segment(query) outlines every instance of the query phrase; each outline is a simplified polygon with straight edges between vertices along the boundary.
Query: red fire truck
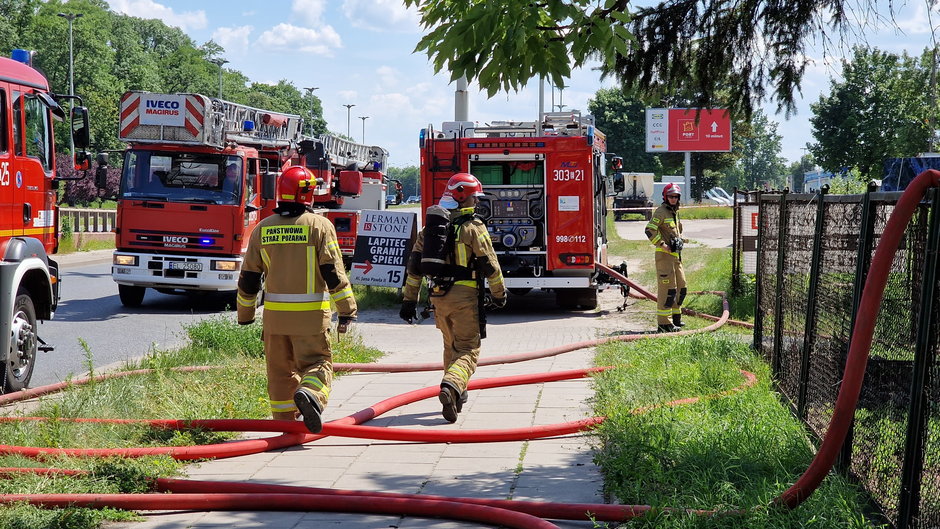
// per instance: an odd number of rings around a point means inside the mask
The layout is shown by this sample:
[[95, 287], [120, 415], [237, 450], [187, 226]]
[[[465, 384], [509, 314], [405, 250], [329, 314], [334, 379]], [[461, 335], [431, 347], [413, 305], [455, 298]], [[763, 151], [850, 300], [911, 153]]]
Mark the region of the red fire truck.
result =
[[235, 291], [243, 254], [252, 230], [259, 220], [273, 211], [275, 178], [281, 169], [296, 158], [302, 123], [300, 116], [262, 110], [198, 94], [168, 94], [132, 91], [121, 97], [119, 138], [130, 144], [125, 153], [119, 196], [112, 272], [122, 304], [130, 308], [141, 305], [147, 287], [163, 293], [188, 293], [196, 291]]
[[[58, 208], [56, 202], [57, 181], [52, 123], [53, 118], [64, 119], [66, 114], [53, 97], [81, 100], [74, 96], [52, 96], [45, 77], [30, 66], [32, 54], [24, 50], [14, 50], [14, 60], [0, 57], [0, 359], [0, 389], [3, 393], [25, 388], [33, 374], [37, 350], [49, 351], [53, 349], [38, 337], [37, 320], [51, 319], [58, 304], [60, 284], [58, 264], [48, 256], [58, 250]], [[89, 144], [88, 114], [84, 107], [76, 106], [71, 109], [70, 121], [75, 149], [75, 168], [81, 170], [88, 170], [88, 155], [83, 151]]]
[[331, 134], [324, 134], [316, 138], [305, 139], [300, 145], [300, 163], [310, 169], [317, 178], [318, 185], [314, 193], [314, 206], [330, 219], [336, 230], [339, 244], [348, 269], [354, 251], [361, 209], [380, 210], [386, 209], [386, 199], [389, 184], [394, 185], [384, 174], [387, 165], [388, 151], [382, 147], [359, 144]]
[[438, 202], [450, 176], [457, 172], [471, 172], [483, 183], [484, 193], [477, 210], [485, 221], [499, 259], [507, 288], [515, 294], [525, 294], [533, 288], [552, 289], [560, 307], [594, 309], [597, 305], [598, 277], [594, 263], [606, 264], [606, 135], [593, 127], [593, 119], [575, 112], [543, 113], [539, 122], [494, 122], [481, 127], [467, 121], [445, 122], [439, 132], [428, 127], [420, 132], [422, 209]]

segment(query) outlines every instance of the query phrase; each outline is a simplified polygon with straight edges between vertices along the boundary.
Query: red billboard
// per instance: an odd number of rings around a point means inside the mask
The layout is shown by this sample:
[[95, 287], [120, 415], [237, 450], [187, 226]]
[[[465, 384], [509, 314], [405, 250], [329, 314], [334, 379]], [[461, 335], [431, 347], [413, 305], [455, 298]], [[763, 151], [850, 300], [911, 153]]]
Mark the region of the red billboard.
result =
[[731, 150], [731, 125], [730, 118], [725, 109], [712, 109], [672, 108], [670, 109], [647, 109], [647, 152], [727, 152]]

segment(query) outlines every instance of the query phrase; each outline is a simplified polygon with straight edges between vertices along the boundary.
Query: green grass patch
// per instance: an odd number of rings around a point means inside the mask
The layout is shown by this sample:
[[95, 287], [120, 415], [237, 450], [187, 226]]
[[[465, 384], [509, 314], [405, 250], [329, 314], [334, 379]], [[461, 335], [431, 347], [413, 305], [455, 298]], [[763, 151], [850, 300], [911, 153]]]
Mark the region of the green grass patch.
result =
[[687, 205], [683, 205], [680, 209], [680, 215], [681, 219], [695, 220], [708, 219], [728, 219], [733, 218], [733, 207], [718, 206], [696, 207]]
[[369, 286], [353, 284], [353, 293], [357, 304], [358, 310], [363, 310], [393, 308], [400, 306], [402, 299], [401, 289], [388, 287]]
[[[190, 344], [183, 348], [167, 351], [156, 350], [124, 367], [128, 370], [142, 368], [154, 369], [153, 373], [84, 384], [43, 399], [29, 415], [53, 419], [48, 421], [25, 421], [0, 424], [0, 440], [9, 445], [73, 448], [114, 448], [144, 446], [182, 446], [221, 442], [236, 437], [237, 433], [208, 431], [197, 429], [179, 431], [156, 429], [140, 424], [102, 424], [74, 423], [54, 420], [61, 418], [183, 419], [270, 418], [269, 411], [260, 323], [240, 327], [230, 316], [217, 316], [185, 327]], [[21, 494], [147, 492], [153, 478], [179, 475], [182, 464], [166, 456], [135, 459], [110, 458], [106, 459], [57, 457], [40, 464], [51, 467], [90, 470], [92, 475], [74, 477], [21, 475], [0, 481], [0, 491]], [[87, 529], [98, 527], [103, 520], [134, 520], [134, 514], [115, 510], [67, 509], [44, 511], [24, 505], [1, 509], [0, 529], [36, 527]], [[354, 331], [341, 337], [334, 336], [333, 355], [335, 362], [373, 362], [383, 354], [379, 350], [365, 346]], [[0, 466], [40, 466], [38, 462], [16, 456], [2, 456]], [[180, 373], [171, 368], [193, 366], [218, 366], [206, 371]]]
[[57, 254], [66, 254], [78, 252], [86, 252], [98, 250], [114, 249], [115, 245], [112, 237], [108, 239], [104, 239], [94, 238], [86, 236], [81, 233], [76, 233], [69, 236], [60, 238]]
[[[618, 366], [595, 377], [595, 412], [608, 418], [597, 430], [596, 462], [604, 473], [605, 489], [620, 503], [668, 507], [727, 510], [756, 508], [739, 515], [715, 517], [659, 513], [633, 523], [631, 527], [699, 528], [871, 527], [862, 514], [861, 494], [842, 477], [831, 475], [808, 501], [792, 512], [765, 507], [795, 481], [813, 456], [803, 426], [776, 397], [769, 386], [769, 370], [739, 338], [727, 333], [679, 337], [604, 345], [599, 351], [596, 364]], [[745, 383], [739, 369], [751, 371], [759, 377], [758, 385], [743, 391], [677, 407], [659, 407], [636, 415], [632, 410], [690, 397], [716, 395]]]

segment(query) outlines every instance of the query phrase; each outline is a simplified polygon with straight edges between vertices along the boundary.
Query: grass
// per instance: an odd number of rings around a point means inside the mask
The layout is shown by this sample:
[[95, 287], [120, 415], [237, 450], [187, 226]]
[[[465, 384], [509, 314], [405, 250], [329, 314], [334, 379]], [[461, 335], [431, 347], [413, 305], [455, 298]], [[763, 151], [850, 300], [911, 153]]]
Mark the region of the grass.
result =
[[[661, 512], [633, 523], [629, 527], [718, 528], [871, 527], [862, 514], [862, 495], [842, 477], [831, 475], [805, 504], [791, 512], [767, 507], [772, 499], [789, 487], [809, 463], [813, 455], [802, 425], [779, 401], [770, 387], [769, 369], [741, 340], [731, 334], [719, 332], [714, 334], [605, 345], [599, 351], [596, 364], [618, 366], [595, 377], [595, 412], [608, 418], [598, 429], [595, 461], [603, 470], [606, 491], [619, 503], [671, 507], [726, 510], [747, 509], [743, 514], [713, 517]], [[740, 392], [678, 407], [659, 407], [645, 413], [635, 414], [630, 411], [688, 397], [714, 395], [743, 384], [740, 368], [757, 374], [759, 385]]]
[[[125, 369], [152, 368], [154, 373], [75, 386], [55, 396], [43, 399], [29, 415], [51, 418], [172, 418], [176, 419], [217, 418], [268, 418], [269, 414], [260, 323], [240, 327], [230, 317], [218, 316], [185, 327], [190, 342], [186, 347], [170, 351], [154, 351], [141, 359], [127, 363]], [[180, 446], [220, 442], [235, 437], [234, 433], [198, 430], [176, 431], [154, 429], [141, 425], [100, 425], [53, 421], [0, 423], [0, 438], [7, 445], [62, 447], [83, 447]], [[178, 475], [183, 465], [168, 457], [90, 459], [62, 457], [42, 461], [42, 466], [93, 471], [91, 476], [69, 477], [18, 475], [0, 481], [0, 492], [28, 494], [51, 493], [145, 492], [154, 478]], [[0, 509], [0, 529], [29, 528], [55, 528], [88, 529], [98, 527], [103, 520], [128, 520], [136, 517], [131, 513], [115, 510], [62, 509], [46, 511], [23, 505]], [[333, 342], [334, 362], [372, 362], [381, 356], [381, 352], [363, 345], [361, 339], [354, 334]], [[0, 466], [38, 466], [38, 462], [17, 456], [1, 456]], [[220, 366], [208, 371], [185, 373], [174, 372], [171, 368], [191, 365]]]
[[114, 249], [115, 245], [113, 237], [102, 239], [88, 236], [82, 233], [74, 233], [62, 237], [59, 241], [58, 254], [66, 254], [78, 252], [84, 252], [108, 249]]

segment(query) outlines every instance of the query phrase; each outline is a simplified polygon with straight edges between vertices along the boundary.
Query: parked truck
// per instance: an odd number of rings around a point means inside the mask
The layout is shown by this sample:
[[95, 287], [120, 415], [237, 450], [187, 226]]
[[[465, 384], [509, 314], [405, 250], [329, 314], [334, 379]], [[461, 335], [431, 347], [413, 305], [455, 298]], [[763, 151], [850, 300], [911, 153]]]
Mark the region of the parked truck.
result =
[[140, 307], [148, 287], [167, 294], [235, 290], [243, 255], [251, 231], [260, 220], [273, 212], [275, 176], [296, 158], [302, 123], [299, 116], [259, 109], [197, 94], [185, 93], [172, 94], [131, 91], [124, 94], [120, 106], [119, 139], [130, 144], [125, 152], [119, 193], [112, 272], [123, 306]]
[[[654, 194], [654, 173], [649, 173], [620, 171], [613, 174], [613, 185], [615, 193], [612, 204], [614, 211], [614, 220], [624, 220], [629, 213], [643, 215], [646, 220], [651, 219], [654, 204], [653, 200]], [[621, 211], [625, 209], [630, 209], [633, 211]]]
[[423, 210], [439, 201], [449, 178], [456, 172], [471, 172], [482, 182], [485, 196], [481, 198], [477, 211], [484, 219], [498, 257], [506, 286], [512, 294], [524, 294], [534, 288], [553, 290], [560, 307], [593, 309], [597, 306], [598, 276], [594, 263], [606, 264], [606, 208], [607, 192], [605, 135], [594, 127], [593, 118], [574, 112], [541, 113], [539, 121], [521, 122], [502, 121], [479, 126], [469, 121], [445, 122], [439, 131], [429, 127], [421, 131], [419, 142], [421, 154], [421, 198]]
[[80, 104], [71, 108], [68, 121], [74, 143], [73, 160], [76, 170], [88, 170], [89, 158], [85, 150], [89, 144], [88, 114], [77, 96], [58, 96], [51, 93], [46, 78], [31, 66], [32, 53], [14, 49], [13, 59], [0, 58], [0, 359], [0, 390], [5, 393], [26, 388], [34, 371], [37, 352], [53, 348], [38, 337], [38, 321], [52, 319], [59, 299], [61, 280], [58, 264], [49, 256], [58, 250], [58, 207], [56, 202], [58, 182], [63, 180], [56, 172], [53, 119], [64, 120], [67, 114], [56, 100], [70, 99]]

